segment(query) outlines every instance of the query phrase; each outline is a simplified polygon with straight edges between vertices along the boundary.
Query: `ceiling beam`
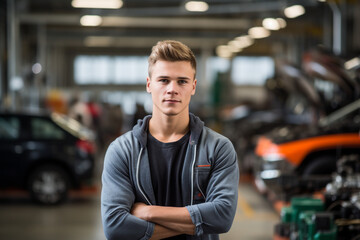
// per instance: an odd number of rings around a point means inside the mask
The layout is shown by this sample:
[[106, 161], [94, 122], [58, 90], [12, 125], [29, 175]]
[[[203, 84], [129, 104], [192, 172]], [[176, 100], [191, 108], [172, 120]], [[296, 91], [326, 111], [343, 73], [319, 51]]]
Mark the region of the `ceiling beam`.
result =
[[[104, 16], [102, 23], [99, 27], [116, 27], [155, 28], [200, 29], [210, 29], [208, 30], [217, 29], [227, 30], [242, 29], [248, 29], [251, 25], [251, 21], [243, 18], [225, 19], [227, 18], [199, 18], [193, 17], [187, 18], [183, 17], [163, 18], [128, 17], [108, 16]], [[81, 15], [71, 14], [21, 14], [19, 17], [20, 22], [24, 24], [39, 24], [62, 25], [68, 25], [81, 26], [80, 21]]]

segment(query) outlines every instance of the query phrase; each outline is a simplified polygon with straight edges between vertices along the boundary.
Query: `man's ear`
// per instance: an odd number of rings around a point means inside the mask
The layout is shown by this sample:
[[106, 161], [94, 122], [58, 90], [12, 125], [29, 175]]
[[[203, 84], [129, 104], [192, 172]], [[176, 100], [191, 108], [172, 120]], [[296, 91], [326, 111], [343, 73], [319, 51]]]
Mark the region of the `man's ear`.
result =
[[146, 90], [148, 93], [151, 93], [151, 89], [150, 85], [151, 81], [150, 77], [147, 77]]
[[193, 85], [193, 89], [191, 95], [194, 95], [196, 91], [197, 80], [195, 79], [194, 78]]

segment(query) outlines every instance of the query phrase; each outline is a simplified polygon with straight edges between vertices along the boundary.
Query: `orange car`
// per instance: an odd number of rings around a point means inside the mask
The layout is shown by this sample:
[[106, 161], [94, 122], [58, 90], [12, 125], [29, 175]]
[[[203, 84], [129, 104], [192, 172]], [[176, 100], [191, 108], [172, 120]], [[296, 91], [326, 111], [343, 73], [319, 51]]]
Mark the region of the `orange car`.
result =
[[255, 166], [256, 184], [260, 190], [266, 190], [266, 188], [281, 189], [281, 184], [287, 184], [283, 178], [287, 176], [310, 177], [315, 176], [327, 176], [336, 171], [336, 162], [341, 156], [351, 154], [360, 154], [360, 137], [359, 133], [360, 127], [360, 99], [321, 119], [317, 126], [286, 127], [276, 129], [267, 135], [260, 137], [255, 151], [260, 160]]

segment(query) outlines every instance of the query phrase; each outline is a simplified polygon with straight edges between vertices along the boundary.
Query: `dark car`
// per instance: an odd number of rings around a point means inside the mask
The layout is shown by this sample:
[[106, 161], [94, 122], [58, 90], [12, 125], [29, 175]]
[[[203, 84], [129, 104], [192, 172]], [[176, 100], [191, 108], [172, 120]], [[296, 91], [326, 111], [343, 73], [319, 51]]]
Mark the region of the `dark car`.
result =
[[72, 188], [78, 188], [85, 184], [90, 184], [93, 176], [95, 146], [92, 141], [93, 136], [91, 132], [82, 126], [76, 121], [63, 115], [55, 113], [24, 113], [0, 112], [0, 188], [20, 188], [28, 190], [34, 200], [44, 204], [56, 204], [65, 200], [68, 194], [68, 190]]

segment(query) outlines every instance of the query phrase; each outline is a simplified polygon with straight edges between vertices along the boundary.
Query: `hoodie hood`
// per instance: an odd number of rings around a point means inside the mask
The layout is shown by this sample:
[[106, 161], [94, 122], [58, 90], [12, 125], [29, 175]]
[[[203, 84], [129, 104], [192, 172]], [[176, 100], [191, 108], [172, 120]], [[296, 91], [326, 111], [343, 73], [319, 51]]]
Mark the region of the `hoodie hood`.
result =
[[[136, 125], [133, 128], [133, 133], [140, 143], [142, 147], [146, 147], [147, 143], [147, 136], [149, 121], [150, 120], [152, 116], [148, 115], [142, 119], [138, 120]], [[197, 143], [200, 137], [204, 124], [198, 117], [191, 113], [189, 113], [190, 121], [190, 142], [192, 142]]]

